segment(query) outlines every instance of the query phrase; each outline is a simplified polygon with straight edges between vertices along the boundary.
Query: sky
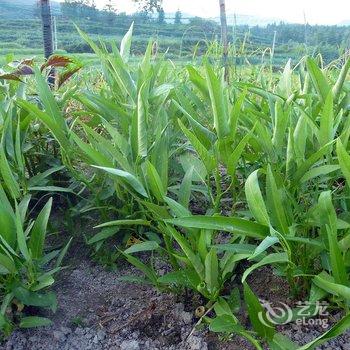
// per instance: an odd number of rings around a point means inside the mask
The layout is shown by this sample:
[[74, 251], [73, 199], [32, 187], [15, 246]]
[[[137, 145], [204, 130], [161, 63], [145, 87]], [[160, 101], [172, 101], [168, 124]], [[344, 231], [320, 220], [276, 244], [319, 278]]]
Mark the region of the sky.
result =
[[[269, 18], [274, 18], [295, 23], [304, 23], [304, 13], [309, 24], [337, 24], [343, 21], [350, 21], [350, 0], [249, 0], [226, 0], [227, 13], [232, 13]], [[218, 0], [163, 0], [164, 8], [166, 12], [175, 12], [178, 8], [183, 12], [203, 17], [217, 17], [219, 14]], [[131, 12], [135, 11], [136, 7], [131, 0], [112, 0], [119, 11]], [[106, 0], [95, 0], [98, 6], [102, 7]]]

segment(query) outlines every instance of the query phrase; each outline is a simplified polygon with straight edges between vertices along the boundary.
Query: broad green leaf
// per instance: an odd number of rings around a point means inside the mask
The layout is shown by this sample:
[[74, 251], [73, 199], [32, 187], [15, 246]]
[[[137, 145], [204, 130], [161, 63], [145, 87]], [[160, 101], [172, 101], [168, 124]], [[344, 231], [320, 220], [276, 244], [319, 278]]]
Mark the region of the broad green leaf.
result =
[[206, 80], [209, 92], [214, 119], [214, 126], [217, 133], [219, 139], [223, 139], [225, 137], [229, 134], [229, 130], [228, 126], [229, 120], [227, 108], [227, 103], [222, 81], [217, 78], [212, 67], [208, 64], [205, 64], [205, 70]]
[[39, 327], [48, 326], [52, 324], [52, 321], [47, 318], [36, 316], [29, 316], [21, 319], [21, 321], [19, 325], [20, 328], [30, 328]]
[[255, 270], [263, 266], [284, 263], [288, 263], [289, 261], [288, 254], [286, 253], [272, 253], [263, 258], [262, 260], [255, 264], [254, 264], [244, 271], [244, 273], [242, 277], [242, 283], [245, 281], [249, 274], [250, 274]]
[[157, 249], [159, 248], [159, 244], [157, 242], [153, 241], [147, 241], [141, 243], [135, 244], [130, 247], [123, 252], [126, 254], [131, 254], [139, 252], [156, 250]]
[[92, 166], [94, 167], [104, 171], [117, 177], [121, 179], [127, 183], [129, 185], [138, 193], [147, 198], [148, 198], [148, 196], [146, 191], [141, 182], [133, 175], [129, 173], [119, 169], [116, 169], [98, 166]]
[[343, 297], [345, 299], [346, 299], [348, 303], [350, 300], [350, 287], [340, 284], [332, 282], [330, 278], [327, 278], [327, 274], [321, 273], [313, 278], [313, 280], [312, 280], [315, 285], [331, 294]]
[[111, 227], [107, 227], [103, 229], [98, 233], [88, 240], [87, 244], [94, 244], [103, 240], [103, 241], [113, 236], [117, 233], [119, 232], [120, 228], [117, 226], [113, 226]]
[[193, 251], [185, 237], [175, 229], [169, 226], [167, 226], [168, 230], [171, 235], [177, 242], [181, 248], [182, 251], [186, 256], [190, 262], [192, 266], [200, 278], [203, 280], [205, 276], [205, 271], [203, 263], [201, 261], [200, 257]]
[[319, 176], [323, 176], [336, 171], [340, 169], [340, 166], [338, 165], [320, 165], [322, 166], [315, 167], [306, 172], [300, 180], [300, 182], [306, 182]]
[[334, 122], [333, 101], [333, 96], [332, 92], [329, 92], [329, 93], [324, 104], [323, 110], [320, 118], [320, 126], [319, 137], [320, 145], [321, 147], [327, 144], [333, 140], [333, 126]]
[[194, 168], [192, 165], [187, 171], [182, 181], [179, 189], [179, 193], [178, 200], [181, 205], [186, 208], [188, 208], [191, 194], [192, 181], [193, 177], [193, 172]]
[[0, 145], [0, 172], [3, 178], [5, 184], [8, 190], [11, 194], [14, 199], [15, 199], [19, 198], [20, 194], [20, 188], [18, 183], [15, 178], [14, 174], [11, 169], [6, 156], [4, 146], [4, 140]]
[[232, 232], [230, 233], [240, 234], [248, 237], [257, 238], [265, 238], [269, 232], [269, 227], [246, 220], [238, 218], [233, 218], [218, 216], [212, 216], [214, 217], [207, 216], [197, 215], [195, 216], [178, 218], [170, 220], [164, 220], [167, 222], [178, 226], [190, 228], [196, 228]]
[[247, 306], [248, 314], [254, 330], [258, 333], [259, 336], [268, 341], [272, 340], [275, 334], [275, 330], [273, 325], [268, 320], [266, 316], [266, 312], [263, 308], [258, 299], [253, 292], [249, 286], [245, 281], [243, 285], [244, 289], [244, 299]]
[[350, 187], [350, 156], [341, 142], [339, 138], [337, 141], [336, 150], [338, 158], [338, 161], [342, 172], [346, 180], [348, 186]]
[[288, 234], [288, 226], [289, 228], [288, 220], [285, 209], [285, 204], [282, 197], [281, 193], [282, 189], [278, 188], [275, 180], [274, 175], [270, 166], [268, 166], [266, 181], [266, 190], [267, 202], [271, 216], [271, 220], [272, 222], [280, 232], [284, 234]]
[[334, 96], [334, 101], [337, 102], [341, 93], [343, 86], [347, 76], [347, 74], [350, 68], [350, 59], [348, 58], [346, 62], [343, 66], [341, 70], [338, 78], [336, 83], [333, 87], [332, 91]]
[[312, 82], [317, 93], [318, 94], [321, 101], [326, 101], [328, 95], [331, 89], [331, 88], [324, 74], [320, 68], [318, 66], [315, 60], [309, 57], [308, 57], [306, 61], [306, 66], [311, 78]]
[[132, 38], [134, 23], [132, 23], [128, 31], [124, 37], [123, 38], [120, 45], [120, 54], [125, 62], [128, 62], [130, 54], [130, 51]]
[[43, 254], [44, 245], [46, 236], [47, 226], [52, 206], [52, 199], [51, 197], [39, 214], [35, 222], [30, 235], [30, 239], [28, 243], [28, 247], [30, 250], [33, 259], [37, 259], [41, 258]]
[[134, 226], [132, 225], [141, 226], [149, 226], [150, 224], [150, 222], [145, 220], [139, 219], [129, 219], [131, 220], [125, 219], [127, 220], [117, 220], [104, 223], [94, 227], [97, 228], [101, 228], [115, 226]]
[[263, 197], [259, 186], [258, 175], [259, 169], [250, 174], [246, 181], [245, 186], [245, 192], [247, 201], [249, 208], [257, 222], [266, 226], [270, 225], [269, 224], [269, 218]]
[[274, 236], [268, 236], [261, 242], [255, 250], [253, 254], [249, 258], [248, 260], [252, 260], [264, 252], [269, 248], [275, 244], [279, 242], [279, 238]]
[[219, 274], [218, 261], [218, 257], [215, 248], [212, 248], [205, 258], [205, 280], [208, 291], [214, 296], [216, 295], [212, 293], [215, 293], [219, 291]]
[[153, 165], [148, 161], [147, 160], [146, 165], [147, 183], [152, 193], [160, 203], [163, 201], [163, 197], [167, 194], [164, 188], [160, 177], [157, 171]]
[[137, 149], [139, 157], [146, 157], [148, 153], [147, 144], [147, 115], [148, 111], [146, 95], [147, 86], [145, 82], [140, 89], [138, 96], [137, 109], [137, 143], [138, 147]]
[[342, 334], [347, 331], [350, 327], [350, 314], [348, 314], [345, 316], [330, 329], [322, 334], [318, 337], [309, 343], [305, 345], [298, 348], [298, 350], [311, 350], [333, 338], [334, 338]]
[[202, 144], [194, 134], [189, 131], [181, 121], [179, 118], [178, 121], [179, 125], [183, 132], [189, 140], [194, 148], [198, 154], [200, 158], [205, 165], [208, 172], [209, 173], [214, 169], [215, 165], [215, 160], [212, 153]]

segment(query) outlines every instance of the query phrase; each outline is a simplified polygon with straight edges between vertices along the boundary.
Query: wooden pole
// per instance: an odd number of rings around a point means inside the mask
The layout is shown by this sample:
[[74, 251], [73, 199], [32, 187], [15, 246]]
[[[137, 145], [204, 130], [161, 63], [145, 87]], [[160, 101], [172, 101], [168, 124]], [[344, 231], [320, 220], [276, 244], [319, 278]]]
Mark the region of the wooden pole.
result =
[[[44, 54], [46, 59], [48, 59], [53, 53], [53, 36], [52, 21], [50, 1], [48, 0], [40, 0], [41, 9], [42, 25], [43, 36], [44, 48]], [[49, 74], [48, 81], [48, 82], [50, 86], [54, 86], [55, 79], [54, 75], [54, 70], [51, 70]]]
[[277, 31], [275, 29], [274, 33], [272, 46], [271, 55], [271, 65], [273, 65], [273, 61], [275, 52], [276, 40]]
[[57, 51], [58, 49], [58, 45], [57, 28], [57, 21], [55, 16], [54, 15], [52, 19], [53, 23], [53, 27], [54, 39], [54, 51]]
[[225, 70], [225, 81], [229, 83], [229, 77], [228, 56], [228, 33], [227, 22], [226, 11], [225, 0], [219, 0], [220, 11], [221, 31], [221, 37], [223, 48], [223, 62]]

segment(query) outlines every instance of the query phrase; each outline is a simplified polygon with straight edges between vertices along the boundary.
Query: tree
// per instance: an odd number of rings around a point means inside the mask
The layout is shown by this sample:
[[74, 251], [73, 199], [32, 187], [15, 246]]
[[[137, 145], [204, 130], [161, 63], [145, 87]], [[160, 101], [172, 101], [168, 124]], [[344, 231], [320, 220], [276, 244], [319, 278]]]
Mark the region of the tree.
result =
[[40, 18], [41, 16], [41, 11], [40, 2], [38, 1], [34, 3], [33, 6], [33, 16], [36, 18]]
[[175, 14], [175, 19], [174, 23], [178, 25], [181, 24], [182, 14], [180, 10], [178, 9]]
[[162, 4], [163, 0], [133, 0], [133, 2], [137, 3], [142, 11], [148, 12], [152, 12], [155, 10], [159, 12], [162, 8]]
[[165, 13], [163, 8], [161, 8], [158, 12], [158, 23], [160, 24], [164, 24], [165, 20]]
[[62, 15], [65, 17], [74, 18], [78, 17], [79, 11], [79, 2], [76, 0], [66, 0], [60, 4], [61, 8]]
[[112, 0], [109, 0], [106, 4], [103, 10], [105, 14], [106, 18], [109, 23], [109, 24], [113, 24], [114, 21], [116, 17], [117, 10], [115, 6], [112, 2]]

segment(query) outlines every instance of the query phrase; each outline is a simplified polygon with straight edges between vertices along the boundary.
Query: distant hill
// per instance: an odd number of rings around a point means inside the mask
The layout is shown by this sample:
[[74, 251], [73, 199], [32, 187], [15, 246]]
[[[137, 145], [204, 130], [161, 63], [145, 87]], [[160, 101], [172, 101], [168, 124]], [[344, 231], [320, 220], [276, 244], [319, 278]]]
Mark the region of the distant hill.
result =
[[[38, 12], [37, 5], [37, 0], [0, 0], [0, 19], [20, 19], [33, 18], [37, 10]], [[60, 12], [60, 3], [52, 1], [54, 2], [51, 2], [52, 12], [54, 15], [58, 15]]]

